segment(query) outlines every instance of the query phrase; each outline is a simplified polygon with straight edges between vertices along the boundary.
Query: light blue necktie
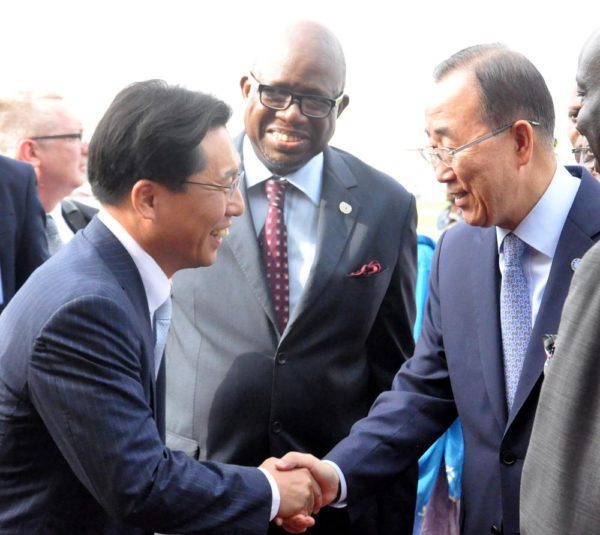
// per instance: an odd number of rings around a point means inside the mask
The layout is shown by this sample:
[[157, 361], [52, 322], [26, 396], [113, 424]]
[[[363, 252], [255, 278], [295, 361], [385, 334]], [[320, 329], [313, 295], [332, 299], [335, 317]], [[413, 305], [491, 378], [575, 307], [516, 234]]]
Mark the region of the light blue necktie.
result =
[[165, 302], [157, 309], [154, 314], [153, 325], [155, 341], [154, 352], [155, 374], [155, 378], [157, 377], [165, 347], [171, 319], [171, 297], [169, 296]]
[[62, 248], [63, 244], [62, 240], [61, 240], [56, 222], [51, 214], [46, 214], [46, 226], [45, 230], [49, 252], [53, 256], [56, 252]]
[[531, 307], [527, 283], [521, 262], [522, 255], [527, 247], [526, 243], [511, 232], [504, 239], [503, 243], [504, 263], [504, 273], [502, 279], [500, 299], [501, 326], [504, 357], [504, 370], [506, 389], [506, 396], [509, 409], [512, 407], [524, 360], [531, 332]]

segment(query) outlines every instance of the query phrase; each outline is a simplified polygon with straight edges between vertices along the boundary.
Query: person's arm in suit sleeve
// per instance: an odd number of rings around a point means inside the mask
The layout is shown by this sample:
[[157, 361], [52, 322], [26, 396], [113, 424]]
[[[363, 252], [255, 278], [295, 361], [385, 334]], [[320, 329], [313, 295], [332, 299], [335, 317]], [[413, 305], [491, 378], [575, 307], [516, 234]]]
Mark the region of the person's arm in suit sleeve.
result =
[[398, 218], [398, 227], [384, 230], [395, 238], [399, 250], [396, 264], [391, 267], [393, 271], [388, 289], [382, 303], [366, 343], [371, 377], [370, 391], [373, 400], [381, 392], [390, 388], [393, 379], [400, 366], [412, 356], [414, 350], [413, 327], [416, 313], [415, 302], [416, 272], [417, 261], [416, 234], [417, 217], [415, 197], [407, 194], [406, 206], [403, 218]]
[[271, 511], [271, 491], [267, 479], [258, 469], [195, 461], [183, 453], [170, 451], [162, 443], [144, 391], [141, 352], [144, 346], [144, 338], [129, 309], [119, 305], [116, 298], [88, 296], [79, 298], [62, 306], [43, 327], [37, 339], [29, 371], [29, 387], [32, 401], [58, 448], [79, 480], [111, 516], [159, 531], [186, 533], [213, 529], [227, 522], [240, 533], [263, 532], [268, 524]]
[[32, 272], [49, 257], [45, 232], [45, 214], [38, 197], [34, 169], [29, 167], [28, 171], [22, 178], [25, 185], [25, 208], [21, 214], [22, 219], [19, 226], [22, 230], [18, 240], [17, 248], [15, 272], [17, 290], [22, 286]]
[[408, 360], [397, 373], [390, 390], [381, 394], [371, 408], [368, 416], [358, 421], [353, 427], [348, 437], [344, 439], [325, 456], [339, 467], [347, 483], [347, 500], [349, 507], [353, 507], [374, 492], [386, 490], [392, 482], [404, 477], [402, 472], [414, 463], [431, 444], [454, 420], [457, 415], [450, 383], [443, 343], [439, 280], [439, 267], [441, 258], [448, 249], [442, 236], [434, 254], [422, 332], [413, 357]]

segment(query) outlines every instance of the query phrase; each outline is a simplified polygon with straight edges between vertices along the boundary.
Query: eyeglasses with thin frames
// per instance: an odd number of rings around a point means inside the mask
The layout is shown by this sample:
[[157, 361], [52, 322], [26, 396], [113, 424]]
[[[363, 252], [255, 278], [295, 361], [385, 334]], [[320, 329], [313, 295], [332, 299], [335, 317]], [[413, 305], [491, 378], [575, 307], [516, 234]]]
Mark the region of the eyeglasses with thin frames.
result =
[[83, 137], [83, 132], [79, 132], [78, 133], [74, 133], [58, 134], [52, 135], [32, 136], [28, 139], [39, 141], [37, 140], [44, 140], [67, 139], [77, 139], [81, 141]]
[[[453, 162], [454, 156], [468, 148], [472, 147], [498, 135], [512, 127], [517, 121], [516, 121], [493, 130], [457, 148], [437, 147], [428, 147], [417, 149], [423, 158], [435, 168], [436, 168], [440, 161], [446, 166], [450, 167]], [[540, 126], [539, 122], [531, 120], [526, 120], [533, 126]]]
[[186, 180], [185, 183], [224, 191], [226, 194], [228, 199], [231, 200], [239, 189], [240, 184], [241, 180], [241, 172], [232, 180], [231, 184], [227, 185], [223, 185], [212, 183], [200, 182], [196, 181]]
[[268, 108], [279, 111], [288, 109], [294, 102], [298, 102], [301, 113], [307, 117], [312, 118], [324, 118], [328, 117], [332, 110], [342, 102], [343, 98], [343, 92], [337, 97], [333, 99], [317, 95], [298, 94], [283, 88], [269, 85], [261, 83], [251, 71], [250, 75], [258, 85], [258, 91], [261, 104]]

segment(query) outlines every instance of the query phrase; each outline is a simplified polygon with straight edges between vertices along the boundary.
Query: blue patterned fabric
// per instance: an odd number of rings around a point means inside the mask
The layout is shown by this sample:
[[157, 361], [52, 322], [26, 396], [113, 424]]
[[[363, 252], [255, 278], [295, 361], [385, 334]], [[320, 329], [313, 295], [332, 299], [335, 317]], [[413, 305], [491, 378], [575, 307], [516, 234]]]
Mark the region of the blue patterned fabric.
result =
[[512, 406], [531, 332], [531, 306], [527, 282], [520, 260], [528, 245], [512, 233], [508, 233], [503, 241], [504, 269], [502, 280], [500, 299], [500, 308], [506, 391], [508, 407]]

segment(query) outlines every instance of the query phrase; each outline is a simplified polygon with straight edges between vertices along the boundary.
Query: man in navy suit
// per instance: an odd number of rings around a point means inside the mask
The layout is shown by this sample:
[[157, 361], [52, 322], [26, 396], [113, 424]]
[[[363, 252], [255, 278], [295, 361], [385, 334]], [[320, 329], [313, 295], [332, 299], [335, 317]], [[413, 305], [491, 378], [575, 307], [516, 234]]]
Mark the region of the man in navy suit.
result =
[[170, 304], [170, 277], [180, 268], [211, 265], [234, 217], [243, 212], [243, 201], [238, 189], [239, 158], [224, 126], [231, 115], [228, 106], [213, 97], [154, 81], [136, 83], [119, 93], [97, 127], [90, 146], [90, 181], [103, 209], [82, 232], [41, 267], [20, 290], [0, 318], [0, 531], [4, 533], [134, 534], [158, 531], [173, 533], [266, 533], [271, 518], [319, 507], [318, 491], [307, 470], [294, 472], [291, 478], [274, 470], [274, 459], [266, 460], [259, 469], [196, 461], [183, 454], [170, 451], [164, 444], [164, 404], [162, 351], [156, 348], [162, 328], [153, 333], [152, 319]]
[[34, 169], [29, 165], [0, 156], [0, 313], [29, 276], [48, 256], [44, 231], [45, 221], [44, 213], [37, 195]]
[[[539, 394], [545, 358], [543, 334], [557, 332], [561, 311], [577, 261], [600, 235], [600, 185], [583, 167], [565, 168], [558, 164], [553, 150], [554, 107], [543, 77], [526, 58], [499, 45], [480, 45], [460, 51], [437, 67], [431, 99], [426, 111], [426, 129], [431, 145], [422, 151], [433, 164], [437, 180], [444, 184], [466, 219], [444, 233], [437, 246], [431, 271], [429, 296], [422, 332], [413, 357], [398, 371], [391, 390], [378, 397], [368, 416], [354, 426], [349, 436], [324, 457], [338, 465], [339, 473], [327, 465], [293, 454], [288, 460], [311, 465], [319, 477], [331, 477], [329, 487], [335, 489], [340, 477], [340, 497], [351, 509], [359, 509], [365, 497], [392, 481], [439, 436], [458, 415], [464, 428], [465, 450], [462, 491], [461, 533], [470, 535], [497, 534], [513, 535], [519, 532], [519, 484]], [[520, 243], [523, 253], [516, 265], [508, 260], [511, 244]], [[516, 339], [523, 342], [520, 348], [510, 342]], [[521, 323], [510, 321], [520, 313]]]

